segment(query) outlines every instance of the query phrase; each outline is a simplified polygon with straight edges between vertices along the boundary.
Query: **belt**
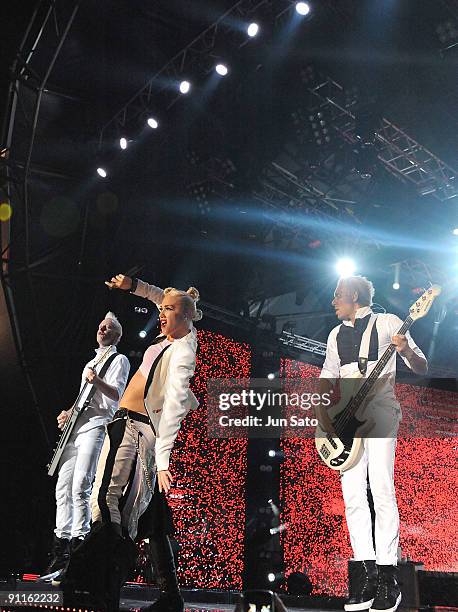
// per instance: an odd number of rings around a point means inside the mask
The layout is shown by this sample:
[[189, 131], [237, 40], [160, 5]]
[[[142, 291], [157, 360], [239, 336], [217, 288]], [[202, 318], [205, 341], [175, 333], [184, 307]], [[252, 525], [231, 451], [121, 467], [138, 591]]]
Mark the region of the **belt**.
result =
[[150, 420], [148, 416], [134, 411], [129, 410], [125, 408], [121, 408], [114, 413], [113, 419], [125, 418], [129, 417], [131, 420], [141, 422], [146, 424], [150, 424]]

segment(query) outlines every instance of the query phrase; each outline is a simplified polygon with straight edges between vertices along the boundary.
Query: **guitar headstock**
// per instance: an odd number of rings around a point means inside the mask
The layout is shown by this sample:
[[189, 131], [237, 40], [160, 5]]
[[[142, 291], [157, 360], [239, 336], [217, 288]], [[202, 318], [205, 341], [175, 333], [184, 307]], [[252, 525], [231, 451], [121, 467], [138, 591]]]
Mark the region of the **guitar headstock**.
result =
[[428, 313], [430, 309], [435, 298], [440, 294], [442, 290], [439, 285], [433, 285], [425, 291], [412, 305], [409, 310], [409, 314], [410, 318], [414, 321], [423, 317]]

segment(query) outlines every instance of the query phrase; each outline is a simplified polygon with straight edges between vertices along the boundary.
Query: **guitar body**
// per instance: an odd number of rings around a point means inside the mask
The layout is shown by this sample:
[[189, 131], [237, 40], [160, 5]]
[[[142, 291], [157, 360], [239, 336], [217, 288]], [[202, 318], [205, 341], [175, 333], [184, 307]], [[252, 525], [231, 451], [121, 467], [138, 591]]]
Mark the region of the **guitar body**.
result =
[[[345, 379], [345, 384], [341, 386], [341, 398], [339, 402], [328, 410], [328, 414], [334, 426], [345, 417], [346, 422], [338, 437], [333, 437], [322, 430], [318, 424], [315, 433], [315, 444], [319, 455], [329, 468], [343, 472], [354, 466], [359, 460], [364, 450], [363, 446], [362, 437], [371, 430], [374, 424], [374, 420], [364, 416], [364, 405], [360, 406], [355, 415], [348, 414], [349, 408], [361, 383], [362, 375], [358, 372]], [[353, 386], [349, 378], [355, 379]]]
[[47, 467], [49, 476], [53, 476], [57, 470], [64, 450], [73, 432], [77, 420], [79, 416], [85, 409], [87, 405], [86, 401], [82, 407], [74, 406], [70, 417], [65, 424], [57, 445], [55, 449], [51, 460]]

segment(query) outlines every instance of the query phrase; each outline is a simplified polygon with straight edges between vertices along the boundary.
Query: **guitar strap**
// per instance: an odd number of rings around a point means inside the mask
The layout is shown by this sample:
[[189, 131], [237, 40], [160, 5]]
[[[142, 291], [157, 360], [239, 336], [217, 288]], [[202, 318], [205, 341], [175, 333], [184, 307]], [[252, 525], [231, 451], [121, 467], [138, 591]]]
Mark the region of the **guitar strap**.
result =
[[[108, 370], [109, 367], [116, 357], [121, 354], [116, 352], [110, 355], [104, 363], [99, 373], [97, 374], [99, 378], [103, 379]], [[92, 387], [84, 403], [86, 407], [88, 406], [97, 389], [93, 384]]]
[[369, 349], [371, 335], [373, 327], [376, 321], [377, 317], [374, 313], [371, 313], [367, 326], [362, 336], [359, 354], [358, 361], [358, 366], [360, 373], [364, 376], [367, 370]]

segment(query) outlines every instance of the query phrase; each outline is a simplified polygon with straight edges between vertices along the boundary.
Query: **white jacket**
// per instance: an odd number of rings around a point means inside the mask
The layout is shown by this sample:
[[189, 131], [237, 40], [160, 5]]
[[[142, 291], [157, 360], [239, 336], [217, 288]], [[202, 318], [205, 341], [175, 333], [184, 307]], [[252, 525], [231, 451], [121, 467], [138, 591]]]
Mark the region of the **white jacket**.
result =
[[[155, 369], [145, 400], [145, 407], [151, 421], [156, 434], [155, 455], [157, 471], [167, 470], [169, 466], [170, 455], [182, 421], [189, 411], [198, 407], [198, 401], [189, 387], [189, 382], [194, 373], [196, 360], [197, 340], [196, 330], [193, 326], [189, 333], [182, 338], [174, 340], [168, 348], [163, 351]], [[162, 289], [139, 280], [134, 294], [150, 300], [159, 306], [162, 302], [164, 293]]]

